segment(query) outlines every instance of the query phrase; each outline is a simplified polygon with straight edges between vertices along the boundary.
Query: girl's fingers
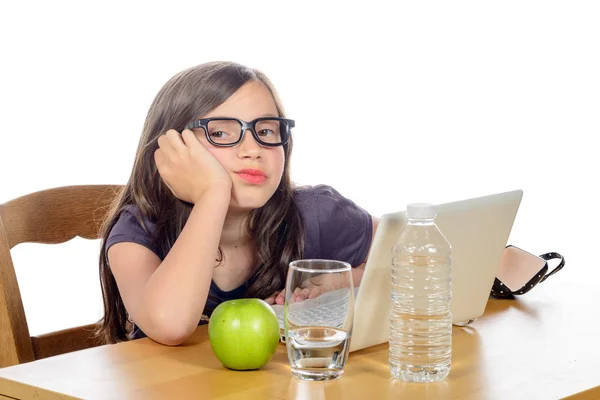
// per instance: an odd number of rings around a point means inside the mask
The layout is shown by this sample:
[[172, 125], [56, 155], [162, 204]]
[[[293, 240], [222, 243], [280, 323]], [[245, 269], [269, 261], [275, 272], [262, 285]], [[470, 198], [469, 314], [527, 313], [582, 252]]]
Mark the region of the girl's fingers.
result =
[[274, 294], [269, 297], [263, 300], [268, 304], [271, 305], [275, 304], [276, 294], [275, 292]]
[[304, 288], [306, 289], [297, 288], [297, 289], [294, 293], [296, 303], [298, 301], [302, 301], [307, 299], [310, 292], [310, 289]]
[[164, 149], [160, 148], [154, 152], [155, 165], [156, 164], [159, 173], [163, 179], [164, 180], [165, 175], [168, 175], [168, 160], [166, 156], [165, 158], [165, 154]]
[[190, 129], [185, 129], [182, 133], [180, 138], [185, 145], [191, 150], [192, 149], [196, 149], [200, 144], [198, 140], [193, 131], [189, 130]]
[[[313, 299], [317, 297], [321, 294], [321, 289], [317, 286], [310, 286], [312, 287], [305, 288], [299, 287], [295, 289], [290, 298], [290, 302], [294, 302], [301, 301], [308, 299]], [[276, 297], [276, 304], [283, 304], [285, 297], [285, 292], [283, 291]]]
[[172, 159], [177, 159], [179, 155], [186, 151], [186, 145], [182, 137], [176, 130], [170, 129], [164, 134], [159, 137], [157, 142], [160, 150], [162, 151], [165, 158]]
[[172, 129], [171, 129], [167, 131], [165, 135], [171, 148], [178, 152], [181, 151], [185, 151], [186, 147], [186, 146], [182, 137], [176, 130]]
[[167, 157], [169, 155], [175, 152], [166, 134], [161, 134], [163, 135], [160, 135], [157, 141], [158, 146], [163, 152]]
[[299, 287], [295, 289], [290, 298], [290, 302], [292, 302], [301, 301], [300, 294], [303, 288]]
[[285, 289], [284, 289], [277, 295], [275, 300], [276, 304], [284, 304], [285, 298]]
[[154, 157], [156, 165], [159, 166], [164, 162], [163, 149], [162, 151], [159, 147], [154, 153]]

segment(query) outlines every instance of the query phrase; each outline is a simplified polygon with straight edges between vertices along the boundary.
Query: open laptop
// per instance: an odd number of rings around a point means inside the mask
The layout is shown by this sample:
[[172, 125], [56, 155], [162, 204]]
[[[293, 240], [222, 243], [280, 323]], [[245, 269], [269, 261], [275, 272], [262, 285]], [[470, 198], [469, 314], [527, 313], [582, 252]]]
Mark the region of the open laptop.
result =
[[[436, 224], [452, 245], [452, 295], [451, 310], [453, 323], [457, 325], [468, 324], [483, 314], [510, 233], [523, 195], [521, 190], [437, 205]], [[389, 317], [391, 309], [391, 279], [392, 249], [407, 221], [405, 211], [383, 215], [380, 220], [360, 286], [355, 289], [355, 307], [354, 320], [350, 352], [389, 341]], [[320, 318], [326, 319], [330, 315], [342, 317], [346, 314], [342, 306], [347, 303], [331, 292], [310, 300], [305, 300], [302, 313], [306, 313], [305, 317], [317, 324]], [[283, 304], [273, 306], [283, 333]], [[347, 296], [349, 292], [339, 291]]]

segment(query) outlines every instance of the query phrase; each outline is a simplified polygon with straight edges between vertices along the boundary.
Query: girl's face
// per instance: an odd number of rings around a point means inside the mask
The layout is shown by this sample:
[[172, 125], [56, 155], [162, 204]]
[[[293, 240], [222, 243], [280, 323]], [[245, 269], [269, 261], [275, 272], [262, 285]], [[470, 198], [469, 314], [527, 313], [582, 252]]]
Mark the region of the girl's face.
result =
[[[230, 208], [237, 211], [250, 210], [262, 207], [271, 197], [279, 185], [283, 173], [285, 158], [283, 146], [271, 147], [261, 146], [254, 138], [250, 131], [246, 131], [242, 141], [233, 147], [218, 147], [207, 141], [203, 128], [194, 129], [197, 138], [220, 163], [229, 174], [233, 183]], [[267, 87], [261, 81], [250, 81], [243, 86], [221, 105], [200, 118], [228, 117], [240, 119], [248, 122], [260, 117], [270, 116], [277, 117], [278, 113], [273, 97]], [[267, 178], [250, 177], [239, 171], [247, 169], [262, 171]]]

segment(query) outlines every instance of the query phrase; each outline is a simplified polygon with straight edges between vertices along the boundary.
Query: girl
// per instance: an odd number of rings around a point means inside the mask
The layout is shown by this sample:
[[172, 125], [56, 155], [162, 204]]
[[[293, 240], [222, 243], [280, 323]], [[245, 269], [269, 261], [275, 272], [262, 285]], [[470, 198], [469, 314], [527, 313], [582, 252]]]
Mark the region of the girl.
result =
[[[270, 303], [283, 303], [283, 290], [289, 262], [303, 258], [319, 258], [343, 260], [352, 264], [355, 286], [360, 282], [377, 220], [329, 186], [293, 187], [289, 172], [294, 120], [287, 119], [275, 89], [266, 76], [258, 71], [231, 62], [212, 62], [180, 72], [166, 83], [154, 100], [147, 115], [131, 176], [104, 226], [100, 262], [100, 273], [105, 312], [97, 333], [108, 343], [146, 336], [166, 345], [180, 345], [220, 302], [241, 297], [263, 298]], [[319, 287], [309, 283], [293, 295], [296, 300], [317, 296]]]

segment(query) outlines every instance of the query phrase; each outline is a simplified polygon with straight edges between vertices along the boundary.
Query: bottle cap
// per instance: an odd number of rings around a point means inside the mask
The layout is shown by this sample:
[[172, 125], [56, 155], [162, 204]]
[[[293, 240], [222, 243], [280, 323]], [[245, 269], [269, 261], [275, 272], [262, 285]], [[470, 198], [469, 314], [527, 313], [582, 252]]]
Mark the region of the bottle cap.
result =
[[407, 217], [410, 219], [434, 219], [436, 216], [436, 210], [434, 204], [424, 203], [411, 203], [413, 204], [408, 204], [407, 209]]

